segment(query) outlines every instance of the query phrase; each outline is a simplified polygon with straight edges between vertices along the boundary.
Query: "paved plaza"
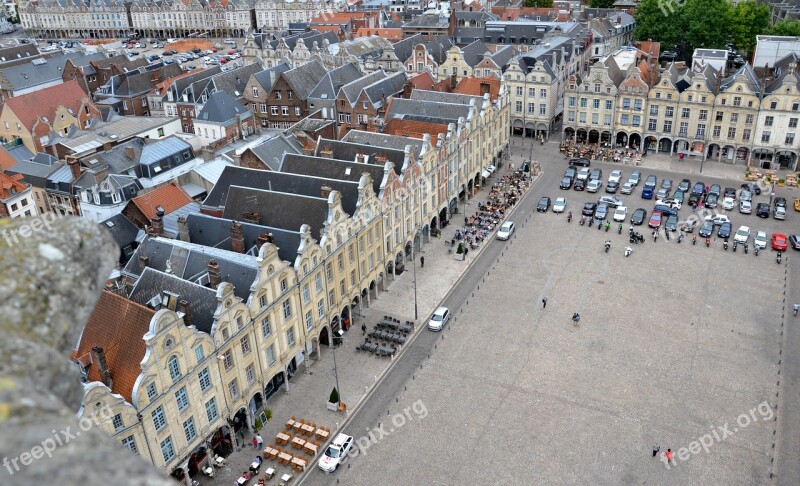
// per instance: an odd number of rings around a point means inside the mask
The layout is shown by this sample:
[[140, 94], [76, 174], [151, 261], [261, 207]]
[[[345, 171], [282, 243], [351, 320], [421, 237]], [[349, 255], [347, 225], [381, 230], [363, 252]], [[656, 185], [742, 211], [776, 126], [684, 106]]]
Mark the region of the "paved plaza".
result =
[[[451, 226], [424, 247], [425, 268], [417, 267], [419, 320], [423, 321], [441, 301], [452, 308], [456, 319], [439, 335], [423, 329], [394, 362], [354, 350], [361, 341], [361, 321], [370, 326], [386, 313], [405, 320], [414, 318], [413, 272], [409, 266], [357, 321], [336, 353], [342, 396], [353, 416], [326, 411], [324, 403], [335, 381], [331, 351], [326, 348], [307, 373], [299, 370], [287, 393], [280, 392], [268, 402], [274, 417], [261, 433], [268, 445], [290, 416], [302, 417], [355, 436], [360, 452], [332, 476], [314, 470], [291, 481], [306, 484], [590, 484], [768, 484], [773, 470], [773, 444], [780, 435], [778, 385], [783, 342], [784, 292], [793, 253], [779, 266], [770, 250], [756, 255], [722, 250], [721, 239], [706, 245], [648, 240], [626, 259], [627, 236], [567, 223], [564, 215], [535, 213], [538, 197], [565, 195], [574, 214], [596, 194], [557, 190], [566, 162], [553, 142], [533, 152], [545, 172], [511, 218], [519, 225], [511, 242], [487, 241], [481, 254], [470, 253], [467, 262], [456, 262], [443, 243], [456, 229]], [[713, 163], [705, 165], [702, 178], [708, 184], [738, 187], [744, 169]], [[796, 227], [797, 215], [791, 210], [786, 222], [731, 213], [734, 230], [743, 223], [769, 232]], [[214, 483], [231, 484], [257, 453], [252, 447], [232, 454], [230, 467], [218, 471]], [[638, 170], [679, 181], [674, 159], [648, 156]], [[669, 469], [650, 453], [654, 442], [675, 452], [675, 463]], [[625, 196], [631, 213], [638, 206], [652, 209], [652, 201], [642, 201], [637, 194]], [[699, 160], [681, 166], [693, 182], [699, 178]], [[607, 175], [614, 167], [629, 172], [633, 167], [592, 163]], [[460, 209], [472, 211], [485, 192]], [[569, 319], [575, 311], [583, 316], [578, 327]], [[514, 151], [517, 165], [528, 149]], [[612, 251], [603, 252], [604, 240], [612, 240]], [[794, 193], [784, 188], [779, 191], [791, 201]], [[380, 378], [390, 364], [392, 373]]]

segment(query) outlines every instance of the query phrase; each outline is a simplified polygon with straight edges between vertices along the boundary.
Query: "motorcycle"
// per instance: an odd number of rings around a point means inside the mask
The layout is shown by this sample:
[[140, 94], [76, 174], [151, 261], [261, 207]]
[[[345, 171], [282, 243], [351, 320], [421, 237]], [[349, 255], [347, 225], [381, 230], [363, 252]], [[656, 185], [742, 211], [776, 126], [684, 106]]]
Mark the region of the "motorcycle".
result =
[[744, 244], [744, 253], [747, 254], [748, 254], [749, 250], [749, 248], [747, 244]]
[[692, 242], [693, 245], [696, 245], [697, 237], [697, 235], [693, 235]]
[[621, 223], [618, 226], [618, 234], [622, 235], [621, 234], [623, 227]]
[[706, 240], [705, 240], [707, 248], [710, 247], [710, 237], [706, 237]]
[[755, 246], [755, 256], [758, 256], [759, 252], [760, 251], [758, 246]]
[[677, 243], [681, 243], [684, 237], [683, 233], [681, 233], [678, 238], [677, 241]]
[[584, 225], [586, 221], [586, 217], [585, 216], [581, 216], [580, 223], [580, 225]]
[[611, 243], [608, 239], [605, 243], [605, 251], [607, 254], [610, 248], [611, 244]]
[[724, 250], [728, 251], [728, 241], [726, 238], [723, 243]]
[[734, 241], [733, 246], [733, 252], [736, 252], [737, 248], [738, 245], [736, 241]]
[[793, 316], [797, 316], [798, 312], [799, 310], [800, 312], [800, 304], [793, 304]]
[[571, 211], [570, 211], [567, 216], [567, 222], [570, 223], [572, 218], [572, 214]]
[[610, 224], [611, 223], [607, 222], [605, 224], [605, 231], [608, 232], [610, 228]]
[[590, 217], [588, 221], [588, 225], [589, 227], [593, 226], [594, 221], [594, 217], [592, 217], [594, 216]]
[[630, 247], [626, 247], [624, 253], [625, 257], [631, 256], [630, 255], [632, 252], [632, 248]]
[[778, 264], [780, 264], [782, 260], [782, 252], [778, 251], [777, 253], [776, 260]]
[[603, 221], [602, 220], [598, 220], [598, 224], [597, 228], [598, 230], [602, 229], [603, 225]]

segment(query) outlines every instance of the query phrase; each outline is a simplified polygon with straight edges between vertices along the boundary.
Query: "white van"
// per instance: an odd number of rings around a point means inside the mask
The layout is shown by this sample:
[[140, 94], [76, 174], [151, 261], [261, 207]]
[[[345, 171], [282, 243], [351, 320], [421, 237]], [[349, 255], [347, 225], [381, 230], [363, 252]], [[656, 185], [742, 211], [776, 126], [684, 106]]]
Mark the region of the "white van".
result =
[[226, 44], [233, 45], [235, 46], [236, 45], [236, 41], [234, 39], [230, 38], [225, 38], [223, 42]]

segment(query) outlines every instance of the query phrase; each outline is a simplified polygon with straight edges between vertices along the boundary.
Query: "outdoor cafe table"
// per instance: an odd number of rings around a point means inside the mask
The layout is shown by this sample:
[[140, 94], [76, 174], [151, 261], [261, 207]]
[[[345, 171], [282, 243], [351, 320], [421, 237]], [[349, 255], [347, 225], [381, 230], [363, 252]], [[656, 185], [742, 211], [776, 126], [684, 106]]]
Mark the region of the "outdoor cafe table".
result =
[[397, 329], [398, 325], [398, 323], [391, 321], [386, 320], [382, 320], [378, 322], [380, 325], [388, 327], [392, 329]]
[[303, 445], [307, 442], [303, 439], [299, 437], [295, 437], [291, 442], [292, 446], [298, 449], [302, 449]]
[[281, 453], [278, 455], [279, 461], [283, 464], [287, 464], [291, 461], [292, 457], [290, 454], [285, 453]]
[[270, 467], [265, 472], [265, 476], [269, 479], [270, 479], [274, 476], [275, 472], [276, 472], [274, 468]]
[[276, 442], [277, 442], [282, 445], [286, 445], [290, 439], [290, 436], [287, 435], [279, 432], [276, 436]]
[[302, 449], [306, 452], [312, 455], [316, 455], [317, 451], [317, 446], [311, 442], [307, 442]]
[[292, 427], [295, 431], [299, 431], [301, 428], [303, 424], [299, 422], [295, 422]]
[[264, 457], [266, 458], [275, 459], [278, 454], [278, 450], [274, 449], [270, 447], [266, 447], [264, 450]]
[[315, 432], [316, 437], [322, 440], [326, 440], [328, 438], [329, 434], [328, 432], [322, 429], [317, 429], [316, 434]]
[[394, 350], [391, 348], [387, 346], [379, 346], [377, 351], [381, 354], [389, 355], [393, 354]]
[[255, 470], [259, 469], [262, 463], [259, 461], [253, 461], [251, 464], [250, 468], [254, 470]]
[[295, 424], [295, 420], [291, 419], [286, 422], [286, 427], [287, 429], [291, 429], [294, 425]]
[[242, 476], [237, 479], [237, 483], [240, 485], [242, 485], [246, 484], [248, 480], [244, 477]]
[[313, 435], [315, 428], [308, 424], [304, 424], [301, 428], [306, 435]]
[[292, 464], [298, 467], [299, 470], [304, 470], [306, 466], [306, 461], [297, 457], [292, 459]]

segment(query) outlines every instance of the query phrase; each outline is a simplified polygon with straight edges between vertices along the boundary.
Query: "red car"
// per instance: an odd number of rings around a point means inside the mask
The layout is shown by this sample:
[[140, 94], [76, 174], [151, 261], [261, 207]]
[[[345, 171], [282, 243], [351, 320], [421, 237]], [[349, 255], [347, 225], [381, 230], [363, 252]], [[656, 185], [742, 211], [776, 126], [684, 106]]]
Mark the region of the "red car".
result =
[[656, 229], [661, 227], [662, 221], [662, 213], [659, 211], [654, 211], [651, 216], [648, 223], [649, 227]]
[[786, 251], [788, 248], [788, 240], [786, 234], [776, 233], [772, 233], [772, 250]]
[[233, 55], [237, 53], [237, 51], [235, 50], [231, 50], [226, 53], [229, 55]]

